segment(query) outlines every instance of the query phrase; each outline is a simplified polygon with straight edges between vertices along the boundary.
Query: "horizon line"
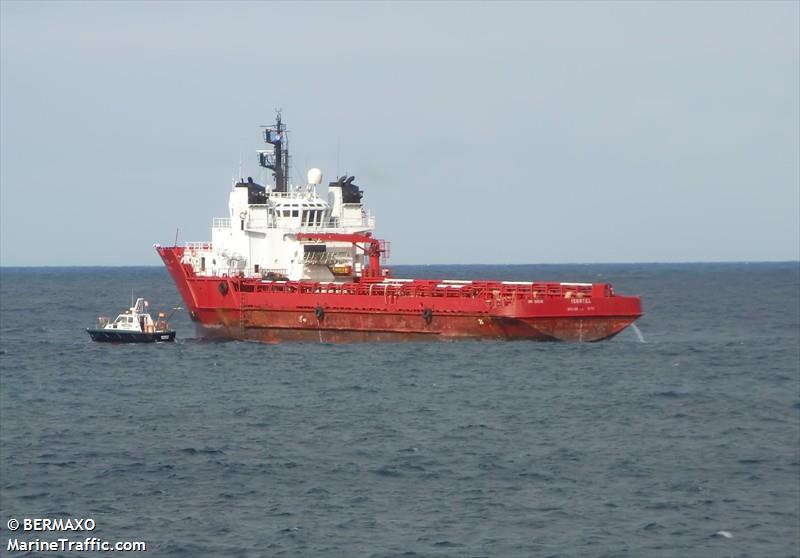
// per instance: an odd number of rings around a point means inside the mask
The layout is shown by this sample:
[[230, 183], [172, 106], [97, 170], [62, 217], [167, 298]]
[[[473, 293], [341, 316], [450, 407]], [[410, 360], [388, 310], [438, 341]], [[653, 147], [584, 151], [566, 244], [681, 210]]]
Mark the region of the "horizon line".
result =
[[[387, 266], [413, 266], [417, 267], [434, 266], [469, 266], [473, 267], [516, 266], [529, 266], [533, 265], [550, 266], [573, 265], [679, 265], [702, 264], [772, 264], [787, 263], [800, 264], [800, 259], [795, 260], [686, 260], [664, 261], [625, 261], [603, 262], [549, 262], [527, 263], [400, 263]], [[0, 269], [22, 268], [29, 269], [88, 268], [164, 268], [159, 264], [134, 264], [130, 265], [108, 264], [80, 264], [46, 265], [37, 264], [23, 265], [8, 265], [0, 264]]]

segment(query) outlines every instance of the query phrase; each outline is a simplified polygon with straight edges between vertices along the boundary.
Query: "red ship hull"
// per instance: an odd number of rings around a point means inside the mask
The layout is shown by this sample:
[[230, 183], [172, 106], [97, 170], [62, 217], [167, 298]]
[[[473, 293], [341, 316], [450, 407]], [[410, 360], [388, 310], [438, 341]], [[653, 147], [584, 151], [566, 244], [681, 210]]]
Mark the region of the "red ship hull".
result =
[[189, 264], [181, 263], [184, 249], [180, 247], [157, 247], [158, 251], [174, 281], [193, 320], [201, 325], [204, 335], [221, 338], [267, 342], [301, 341], [308, 342], [358, 342], [479, 339], [592, 342], [612, 338], [642, 315], [639, 297], [616, 296], [607, 284], [521, 283], [486, 282], [446, 282], [419, 280], [376, 279], [352, 283], [330, 283], [267, 281], [258, 278], [197, 276]]

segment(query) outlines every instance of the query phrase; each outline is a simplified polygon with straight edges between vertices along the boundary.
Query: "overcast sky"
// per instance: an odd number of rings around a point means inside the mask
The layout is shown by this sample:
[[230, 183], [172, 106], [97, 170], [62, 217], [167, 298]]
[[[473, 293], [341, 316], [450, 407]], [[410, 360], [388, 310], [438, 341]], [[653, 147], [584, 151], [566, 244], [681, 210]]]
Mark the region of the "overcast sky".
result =
[[179, 242], [210, 239], [212, 217], [226, 215], [231, 179], [243, 160], [244, 174], [259, 177], [254, 150], [262, 148], [259, 125], [271, 122], [279, 106], [289, 127], [295, 177], [301, 182], [311, 165], [323, 169], [325, 183], [343, 173], [354, 174], [378, 223], [377, 236], [392, 241], [392, 263], [514, 263], [797, 260], [800, 256], [800, 2], [439, 3], [3, 2], [0, 6], [0, 265], [158, 265], [152, 243], [171, 244], [179, 228]]

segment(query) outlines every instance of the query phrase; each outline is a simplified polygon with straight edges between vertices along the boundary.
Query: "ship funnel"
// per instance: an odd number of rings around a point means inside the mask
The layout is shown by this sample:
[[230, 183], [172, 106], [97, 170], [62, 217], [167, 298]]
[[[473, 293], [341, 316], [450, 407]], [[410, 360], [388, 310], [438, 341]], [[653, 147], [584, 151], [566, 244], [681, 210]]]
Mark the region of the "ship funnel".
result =
[[322, 180], [322, 171], [318, 168], [311, 168], [307, 173], [307, 180], [309, 185], [317, 185], [321, 184]]

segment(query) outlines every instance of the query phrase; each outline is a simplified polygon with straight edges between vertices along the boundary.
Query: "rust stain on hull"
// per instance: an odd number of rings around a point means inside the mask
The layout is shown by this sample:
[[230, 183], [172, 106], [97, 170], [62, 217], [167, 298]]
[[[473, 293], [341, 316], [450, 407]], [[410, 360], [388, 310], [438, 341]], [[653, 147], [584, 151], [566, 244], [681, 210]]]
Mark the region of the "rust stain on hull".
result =
[[202, 334], [209, 337], [274, 343], [283, 342], [316, 342], [333, 343], [478, 340], [507, 340], [596, 342], [613, 337], [633, 321], [629, 318], [599, 318], [583, 319], [577, 328], [575, 323], [564, 319], [515, 319], [504, 317], [434, 317], [428, 325], [423, 318], [391, 320], [391, 316], [327, 314], [321, 321], [311, 312], [269, 311], [248, 311], [242, 320], [220, 310], [214, 310], [215, 317], [200, 325]]

